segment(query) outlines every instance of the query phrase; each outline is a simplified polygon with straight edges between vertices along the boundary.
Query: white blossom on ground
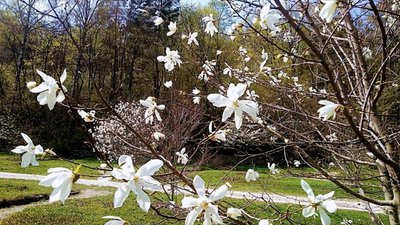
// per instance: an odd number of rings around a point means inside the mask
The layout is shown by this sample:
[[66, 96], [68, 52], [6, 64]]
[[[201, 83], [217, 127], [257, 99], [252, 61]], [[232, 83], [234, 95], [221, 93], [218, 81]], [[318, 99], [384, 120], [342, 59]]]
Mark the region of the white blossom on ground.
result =
[[29, 136], [24, 133], [20, 133], [27, 144], [28, 145], [22, 146], [17, 146], [15, 149], [11, 150], [14, 153], [20, 154], [25, 153], [22, 155], [21, 166], [23, 168], [27, 167], [30, 165], [35, 166], [39, 166], [39, 164], [36, 159], [36, 155], [41, 154], [43, 154], [43, 149], [41, 145], [34, 145], [33, 142]]
[[254, 181], [256, 181], [259, 177], [259, 173], [255, 171], [252, 169], [248, 169], [247, 173], [246, 171], [245, 179], [247, 182]]
[[193, 181], [193, 184], [197, 193], [199, 197], [198, 198], [190, 197], [184, 197], [182, 201], [182, 208], [192, 208], [192, 209], [187, 216], [185, 221], [185, 225], [193, 225], [200, 214], [204, 211], [204, 225], [219, 224], [223, 224], [222, 219], [219, 214], [217, 205], [211, 204], [221, 199], [227, 195], [229, 191], [228, 187], [226, 184], [213, 191], [211, 195], [207, 197], [205, 191], [206, 193], [205, 186], [205, 182], [200, 176], [196, 175]]
[[181, 151], [177, 152], [176, 153], [177, 157], [178, 155], [177, 163], [179, 163], [185, 165], [186, 165], [189, 159], [188, 158], [188, 154], [186, 152], [186, 148], [182, 148]]
[[338, 136], [337, 138], [336, 132], [334, 132], [331, 134], [326, 136], [327, 139], [331, 142], [338, 141]]
[[155, 19], [153, 21], [156, 27], [157, 26], [161, 25], [164, 21], [161, 17], [160, 17], [159, 16], [155, 17]]
[[155, 172], [159, 170], [163, 166], [163, 162], [157, 159], [153, 159], [149, 161], [143, 165], [136, 171], [133, 165], [132, 157], [125, 155], [119, 157], [118, 163], [121, 169], [114, 168], [112, 172], [113, 177], [117, 179], [126, 181], [126, 183], [121, 184], [117, 190], [114, 195], [114, 208], [121, 207], [131, 191], [136, 195], [136, 199], [139, 206], [143, 211], [148, 212], [151, 205], [150, 198], [144, 190], [145, 189], [152, 191], [163, 191], [161, 183], [152, 178]]
[[325, 211], [326, 209], [329, 213], [333, 213], [337, 211], [337, 207], [335, 203], [331, 198], [332, 198], [334, 194], [334, 191], [328, 193], [324, 195], [319, 195], [315, 197], [313, 191], [307, 182], [303, 180], [301, 180], [301, 185], [304, 191], [307, 193], [309, 202], [310, 202], [308, 206], [302, 210], [302, 213], [305, 218], [316, 215], [318, 215], [316, 211], [318, 210], [319, 215], [322, 223], [322, 225], [329, 225], [331, 224], [331, 220], [330, 218]]
[[258, 105], [256, 102], [249, 100], [238, 100], [245, 92], [247, 85], [240, 83], [236, 85], [230, 83], [227, 93], [227, 97], [220, 94], [210, 94], [207, 98], [214, 106], [219, 107], [225, 107], [222, 117], [222, 122], [225, 122], [234, 112], [235, 116], [235, 124], [237, 129], [241, 128], [242, 122], [242, 117], [243, 111], [250, 115], [253, 119], [257, 118], [258, 110]]
[[268, 162], [267, 165], [268, 168], [272, 174], [278, 174], [279, 172], [279, 171], [276, 167], [275, 169], [276, 165], [275, 163], [270, 164], [272, 163]]
[[319, 108], [317, 112], [319, 113], [319, 118], [323, 118], [323, 121], [325, 121], [329, 119], [331, 117], [333, 117], [334, 120], [336, 116], [336, 112], [340, 110], [342, 107], [342, 105], [331, 102], [327, 100], [320, 100], [318, 103], [325, 106]]
[[178, 51], [171, 51], [170, 48], [166, 48], [166, 55], [164, 56], [158, 56], [157, 59], [159, 62], [163, 62], [165, 63], [164, 66], [167, 71], [172, 71], [177, 64], [179, 67], [182, 62], [180, 59], [180, 55], [179, 55]]
[[65, 100], [65, 96], [63, 92], [67, 91], [66, 87], [63, 84], [67, 77], [67, 75], [66, 70], [64, 70], [60, 78], [60, 86], [62, 87], [63, 91], [60, 88], [56, 80], [52, 77], [47, 75], [41, 71], [40, 70], [36, 70], [39, 75], [43, 80], [43, 81], [40, 85], [35, 87], [29, 90], [33, 93], [40, 93], [37, 97], [37, 101], [38, 101], [40, 105], [47, 105], [50, 110], [54, 109], [54, 107], [57, 102], [61, 102]]
[[353, 221], [351, 220], [347, 220], [349, 219], [344, 218], [340, 224], [343, 225], [352, 225], [353, 223]]
[[295, 167], [299, 167], [301, 164], [302, 163], [298, 160], [294, 160], [294, 163]]
[[112, 219], [104, 224], [105, 225], [130, 225], [130, 223], [126, 221], [119, 217], [115, 216], [105, 216], [101, 218], [106, 219]]
[[234, 208], [228, 208], [227, 211], [227, 216], [229, 217], [237, 220], [238, 218], [238, 217], [242, 216], [242, 209]]
[[176, 22], [172, 22], [172, 20], [168, 26], [169, 30], [167, 33], [167, 36], [170, 36], [174, 34], [177, 30]]
[[151, 124], [153, 123], [154, 115], [156, 116], [157, 120], [161, 122], [162, 120], [162, 119], [158, 111], [159, 110], [163, 110], [165, 109], [165, 105], [157, 105], [157, 104], [154, 97], [150, 96], [145, 100], [140, 100], [140, 104], [148, 108], [146, 109], [145, 114], [145, 122], [146, 124], [150, 123]]
[[200, 89], [199, 91], [196, 87], [192, 90], [192, 94], [196, 95], [200, 94]]
[[206, 23], [206, 27], [204, 31], [212, 36], [213, 36], [215, 32], [216, 34], [218, 31], [218, 30], [214, 24], [213, 14], [209, 14], [209, 16], [204, 16], [206, 17], [202, 18], [202, 21]]
[[95, 110], [92, 110], [88, 113], [83, 110], [78, 110], [78, 113], [85, 122], [94, 122], [95, 118]]
[[165, 87], [167, 88], [171, 88], [173, 83], [172, 81], [166, 81], [164, 84]]
[[39, 184], [44, 186], [48, 186], [54, 188], [54, 189], [50, 196], [50, 202], [59, 201], [61, 201], [63, 204], [70, 194], [72, 187], [73, 183], [74, 183], [78, 180], [80, 176], [79, 172], [80, 166], [77, 166], [74, 171], [64, 168], [61, 167], [51, 168], [46, 171], [49, 173], [46, 177], [41, 180]]
[[324, 3], [324, 5], [320, 12], [319, 11], [319, 16], [320, 16], [322, 20], [324, 20], [328, 23], [330, 23], [332, 20], [335, 13], [336, 9], [338, 5], [337, 4], [337, 0], [321, 0], [322, 3]]

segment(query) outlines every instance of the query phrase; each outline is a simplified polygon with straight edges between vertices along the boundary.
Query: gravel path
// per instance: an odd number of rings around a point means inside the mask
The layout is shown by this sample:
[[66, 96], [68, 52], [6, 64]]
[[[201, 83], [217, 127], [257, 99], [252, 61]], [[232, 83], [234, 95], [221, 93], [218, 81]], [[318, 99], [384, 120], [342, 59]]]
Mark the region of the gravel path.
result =
[[[289, 196], [285, 196], [276, 194], [258, 193], [253, 193], [237, 191], [231, 191], [228, 197], [240, 199], [263, 199], [266, 201], [272, 201], [276, 203], [285, 203], [307, 205], [309, 200], [305, 197]], [[343, 199], [334, 199], [339, 209], [342, 209], [358, 211], [366, 211], [365, 203], [358, 201]], [[0, 172], [0, 178], [11, 179], [36, 180], [41, 180], [44, 176], [40, 175], [24, 174], [14, 173]], [[104, 181], [100, 182], [96, 180], [79, 179], [76, 183], [91, 186], [96, 186], [117, 187], [121, 184], [117, 182], [108, 181]], [[370, 206], [374, 212], [379, 213], [385, 213], [385, 208], [372, 204]], [[165, 187], [166, 190], [169, 190], [169, 187]], [[1, 210], [0, 212], [0, 220], [1, 218]], [[85, 197], [90, 197], [89, 195]]]

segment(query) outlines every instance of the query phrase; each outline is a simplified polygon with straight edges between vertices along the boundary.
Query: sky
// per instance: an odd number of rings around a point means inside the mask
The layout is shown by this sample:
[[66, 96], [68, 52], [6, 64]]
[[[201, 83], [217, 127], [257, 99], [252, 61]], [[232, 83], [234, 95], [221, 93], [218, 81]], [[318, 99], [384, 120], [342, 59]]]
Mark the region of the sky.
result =
[[181, 4], [199, 4], [203, 6], [207, 5], [210, 1], [211, 0], [181, 0]]

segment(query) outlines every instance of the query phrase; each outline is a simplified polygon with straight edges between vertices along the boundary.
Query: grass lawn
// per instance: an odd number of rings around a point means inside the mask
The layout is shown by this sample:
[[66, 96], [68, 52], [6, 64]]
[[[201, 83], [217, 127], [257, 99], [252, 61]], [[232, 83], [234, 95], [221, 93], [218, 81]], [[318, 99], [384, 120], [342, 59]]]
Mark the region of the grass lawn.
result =
[[[88, 199], [68, 199], [64, 205], [57, 203], [50, 205], [37, 206], [28, 208], [18, 213], [16, 213], [4, 219], [0, 224], [7, 225], [30, 225], [34, 224], [47, 225], [51, 225], [55, 224], [60, 225], [83, 224], [100, 225], [104, 224], [107, 220], [101, 218], [104, 216], [109, 215], [119, 216], [133, 224], [147, 225], [148, 224], [184, 224], [184, 220], [164, 220], [158, 216], [151, 209], [147, 214], [138, 208], [135, 198], [131, 193], [127, 200], [121, 208], [114, 209], [112, 204], [113, 200], [112, 196], [97, 197]], [[228, 199], [220, 204], [223, 206], [239, 203], [246, 211], [260, 218], [276, 219], [278, 216], [271, 207], [267, 207], [266, 203], [256, 202], [249, 206], [239, 200]], [[369, 221], [367, 213], [361, 212], [339, 210], [338, 212], [330, 215], [334, 224], [340, 224], [343, 218], [352, 219], [354, 225], [365, 225]], [[286, 211], [287, 208], [291, 217], [296, 220], [296, 224], [320, 224], [319, 218], [310, 218], [306, 219], [302, 217], [300, 206], [291, 206], [280, 204], [276, 206], [278, 210]], [[175, 210], [174, 215], [182, 219], [187, 215], [188, 211]], [[160, 204], [153, 195], [151, 204], [156, 205]], [[387, 216], [381, 215], [383, 220], [387, 223]], [[282, 224], [290, 224], [284, 220]], [[177, 200], [178, 204], [180, 204], [180, 200]], [[229, 220], [224, 220], [228, 224]], [[278, 225], [278, 222], [273, 223]], [[162, 212], [167, 213], [167, 211]]]
[[[36, 201], [47, 198], [51, 193], [53, 189], [49, 187], [39, 185], [39, 181], [16, 180], [14, 179], [0, 179], [0, 208], [6, 206], [10, 204], [25, 204], [34, 201]], [[74, 185], [72, 191], [73, 192], [77, 192], [83, 189], [87, 188], [87, 186], [81, 185]]]
[[[21, 168], [20, 164], [21, 160], [21, 154], [14, 154], [0, 153], [0, 172], [4, 172], [23, 173], [31, 174], [46, 175], [49, 168], [56, 167], [64, 167], [70, 169], [76, 165], [70, 163], [70, 162], [52, 159], [48, 159], [40, 160], [40, 157], [36, 157], [40, 165], [36, 167], [32, 166], [31, 165], [25, 168]], [[96, 159], [90, 158], [88, 159], [76, 160], [76, 162], [95, 167], [99, 166], [101, 162]], [[80, 171], [83, 174], [99, 174], [98, 171], [93, 170], [82, 167]]]
[[[268, 173], [268, 171], [264, 169], [265, 170], [258, 170], [260, 177], [256, 182], [246, 182], [245, 177], [246, 171], [211, 170], [196, 171], [188, 175], [191, 177], [197, 175], [201, 176], [208, 184], [211, 189], [221, 185], [225, 182], [229, 182], [232, 186], [232, 189], [238, 191], [266, 192], [280, 194], [306, 197], [306, 194], [300, 186], [300, 182], [301, 178], [291, 176], [283, 170], [278, 174], [274, 175]], [[327, 180], [309, 179], [305, 178], [304, 180], [313, 188], [315, 194], [324, 194], [334, 190], [335, 192], [334, 198], [354, 198], [354, 197], [345, 192], [333, 183]], [[380, 197], [380, 189], [375, 189], [376, 195]], [[225, 177], [224, 182], [218, 183], [222, 177]]]
[[[281, 173], [274, 175], [270, 174], [267, 168], [259, 167], [255, 169], [260, 173], [260, 178], [255, 182], [246, 182], [244, 178], [246, 173], [247, 167], [242, 167], [230, 172], [227, 170], [213, 170], [211, 169], [193, 172], [188, 175], [193, 178], [195, 175], [199, 175], [209, 184], [207, 185], [211, 188], [222, 185], [225, 181], [232, 184], [233, 190], [242, 191], [264, 192], [300, 196], [306, 196], [300, 185], [301, 178], [291, 176], [285, 169], [280, 169]], [[51, 159], [39, 160], [40, 166], [36, 167], [30, 166], [26, 168], [20, 168], [20, 155], [3, 153], [0, 153], [0, 172], [7, 172], [24, 173], [46, 175], [48, 168], [57, 167], [62, 167], [71, 168], [74, 164], [64, 161]], [[335, 198], [354, 198], [340, 189], [336, 185], [329, 181], [325, 180], [309, 179], [305, 179], [311, 186], [316, 194], [324, 194], [330, 191], [335, 191]], [[78, 162], [95, 167], [99, 166], [101, 162], [95, 159], [84, 159], [76, 161]], [[310, 168], [296, 168], [290, 170], [301, 173], [311, 173], [314, 171]], [[99, 174], [98, 171], [81, 167], [81, 174]], [[375, 196], [383, 196], [380, 189], [371, 190], [375, 193]], [[225, 177], [224, 182], [217, 184], [224, 177]], [[89, 178], [84, 176], [81, 178]]]

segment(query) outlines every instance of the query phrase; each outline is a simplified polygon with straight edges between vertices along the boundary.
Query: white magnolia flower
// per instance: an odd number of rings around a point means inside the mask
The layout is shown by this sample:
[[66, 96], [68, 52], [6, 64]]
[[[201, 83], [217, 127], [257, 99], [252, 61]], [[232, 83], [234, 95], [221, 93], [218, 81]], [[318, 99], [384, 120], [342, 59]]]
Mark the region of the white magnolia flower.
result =
[[301, 164], [302, 163], [298, 160], [294, 160], [294, 163], [295, 167], [299, 167]]
[[155, 132], [154, 131], [153, 136], [158, 142], [160, 139], [165, 139], [165, 135], [163, 133], [159, 132]]
[[201, 97], [197, 96], [196, 96], [194, 97], [193, 98], [193, 103], [196, 104], [200, 104]]
[[245, 180], [248, 182], [252, 181], [256, 181], [259, 177], [259, 173], [255, 171], [252, 169], [248, 169], [248, 170], [245, 176]]
[[78, 114], [82, 117], [82, 120], [83, 118], [85, 122], [94, 122], [95, 118], [95, 110], [92, 110], [88, 113], [82, 110], [78, 110]]
[[270, 164], [268, 161], [267, 166], [269, 170], [270, 170], [272, 174], [276, 174], [279, 173], [279, 170], [274, 167], [276, 167], [275, 163]]
[[190, 33], [188, 37], [188, 41], [187, 44], [191, 45], [193, 43], [198, 46], [199, 44], [196, 38], [198, 35], [198, 33], [196, 32], [192, 33]]
[[336, 212], [337, 208], [335, 202], [330, 199], [334, 196], [334, 191], [327, 193], [329, 194], [315, 196], [312, 189], [311, 188], [306, 181], [302, 180], [301, 181], [301, 185], [304, 191], [307, 193], [310, 204], [305, 208], [302, 211], [303, 216], [307, 218], [308, 217], [312, 216], [317, 215], [316, 210], [318, 210], [322, 225], [330, 225], [331, 221], [330, 217], [326, 214], [325, 209], [329, 212], [332, 213]]
[[114, 208], [121, 207], [131, 191], [137, 196], [137, 202], [140, 208], [146, 212], [149, 210], [151, 203], [149, 196], [144, 191], [144, 189], [155, 191], [163, 191], [161, 183], [150, 177], [163, 166], [163, 162], [157, 159], [153, 159], [149, 161], [143, 165], [136, 171], [133, 165], [132, 158], [126, 155], [123, 155], [119, 157], [118, 163], [121, 169], [113, 168], [112, 175], [117, 179], [127, 181], [127, 183], [122, 184], [115, 193], [114, 198]]
[[238, 218], [238, 217], [242, 216], [242, 209], [234, 208], [228, 208], [227, 211], [227, 216], [229, 217], [237, 220]]
[[210, 135], [208, 136], [210, 140], [218, 142], [225, 141], [226, 141], [226, 133], [230, 131], [225, 129], [223, 130], [221, 130], [213, 131], [213, 127], [212, 120], [209, 124], [209, 129]]
[[157, 26], [161, 25], [164, 21], [161, 17], [160, 17], [159, 16], [155, 17], [155, 19], [153, 21], [156, 27]]
[[171, 71], [173, 70], [175, 65], [181, 66], [179, 65], [183, 62], [180, 60], [180, 56], [178, 52], [179, 51], [172, 51], [168, 48], [166, 48], [166, 55], [164, 56], [158, 56], [157, 59], [158, 61], [166, 63], [165, 64], [164, 66], [167, 71]]
[[259, 221], [258, 225], [270, 225], [269, 220], [263, 219]]
[[79, 178], [80, 177], [79, 170], [81, 166], [77, 166], [74, 171], [64, 168], [61, 167], [51, 168], [46, 171], [49, 173], [46, 177], [41, 180], [39, 184], [44, 186], [48, 186], [54, 188], [54, 189], [50, 196], [50, 202], [58, 201], [59, 199], [63, 204], [70, 194], [72, 187], [73, 183], [75, 183]]
[[206, 27], [204, 31], [212, 36], [215, 35], [213, 34], [218, 32], [218, 31], [216, 27], [213, 22], [214, 22], [213, 15], [214, 14], [208, 14], [210, 15], [203, 18], [202, 17], [202, 21], [206, 23]]
[[187, 164], [188, 160], [189, 160], [188, 158], [188, 154], [186, 152], [186, 148], [182, 148], [180, 152], [176, 152], [177, 157], [178, 155], [177, 163], [183, 164], [183, 165]]
[[206, 196], [205, 189], [205, 182], [200, 176], [196, 175], [193, 181], [193, 184], [197, 193], [199, 197], [198, 198], [190, 197], [184, 197], [182, 201], [182, 208], [193, 208], [187, 216], [185, 221], [185, 225], [193, 225], [199, 215], [204, 211], [204, 225], [219, 224], [223, 224], [222, 218], [219, 215], [218, 210], [218, 206], [211, 203], [218, 201], [224, 197], [228, 194], [229, 190], [227, 185], [223, 185], [216, 190], [212, 192], [212, 194], [208, 197]]
[[274, 13], [270, 13], [270, 3], [266, 3], [268, 4], [264, 5], [260, 12], [260, 20], [259, 22], [261, 26], [263, 29], [267, 29], [267, 28], [274, 32], [280, 31], [280, 28], [276, 27], [275, 24], [276, 23], [282, 18], [279, 14]]
[[152, 124], [153, 122], [153, 115], [154, 113], [157, 119], [157, 120], [161, 122], [162, 120], [162, 119], [158, 111], [159, 110], [163, 110], [165, 109], [165, 105], [157, 105], [156, 101], [155, 103], [155, 98], [150, 96], [145, 100], [140, 100], [140, 103], [147, 108], [145, 112], [145, 123], [148, 124], [148, 123]]
[[332, 115], [334, 120], [336, 116], [336, 112], [340, 110], [343, 106], [339, 104], [334, 103], [327, 100], [320, 100], [318, 103], [325, 106], [319, 108], [317, 112], [319, 113], [319, 118], [323, 118], [323, 121], [325, 121], [329, 119]]
[[168, 31], [167, 36], [170, 36], [174, 34], [177, 30], [176, 22], [172, 22], [172, 20], [168, 26], [169, 30], [169, 33]]
[[173, 83], [172, 81], [168, 81], [164, 83], [164, 86], [167, 88], [171, 88]]
[[337, 0], [321, 0], [321, 2], [323, 2], [325, 4], [319, 13], [319, 17], [320, 16], [322, 20], [326, 20], [327, 23], [330, 23], [332, 20], [335, 13], [336, 9], [338, 5], [337, 4]]
[[222, 54], [222, 51], [221, 50], [217, 50], [216, 53], [216, 55], [218, 55]]
[[63, 91], [62, 91], [54, 78], [47, 75], [41, 71], [37, 70], [36, 70], [43, 80], [43, 81], [40, 85], [35, 87], [29, 90], [33, 93], [40, 93], [37, 97], [37, 101], [38, 101], [40, 105], [45, 105], [47, 104], [49, 109], [52, 110], [57, 102], [62, 102], [65, 98], [64, 92], [68, 91], [67, 90], [63, 84], [67, 77], [67, 75], [66, 70], [64, 70], [60, 78], [60, 84], [63, 89]]
[[256, 102], [249, 100], [238, 100], [245, 92], [247, 85], [240, 83], [235, 86], [234, 84], [230, 84], [227, 93], [227, 97], [220, 94], [210, 94], [207, 98], [214, 106], [219, 107], [226, 107], [223, 113], [222, 118], [222, 122], [224, 122], [231, 116], [234, 111], [235, 114], [235, 124], [237, 129], [241, 128], [242, 122], [242, 115], [243, 111], [250, 115], [254, 120], [257, 116], [258, 112], [258, 105]]
[[31, 81], [27, 83], [27, 88], [30, 90], [36, 87], [37, 85], [37, 83], [35, 81]]
[[24, 133], [20, 133], [27, 144], [28, 145], [22, 146], [18, 146], [14, 149], [10, 151], [18, 154], [25, 153], [22, 157], [21, 163], [21, 167], [23, 168], [27, 167], [31, 164], [33, 166], [39, 166], [39, 164], [36, 159], [35, 155], [39, 154], [43, 154], [43, 149], [41, 145], [34, 145], [30, 137]]
[[104, 224], [105, 225], [130, 225], [130, 223], [126, 221], [119, 217], [113, 216], [105, 216], [101, 218], [106, 219], [112, 219]]

